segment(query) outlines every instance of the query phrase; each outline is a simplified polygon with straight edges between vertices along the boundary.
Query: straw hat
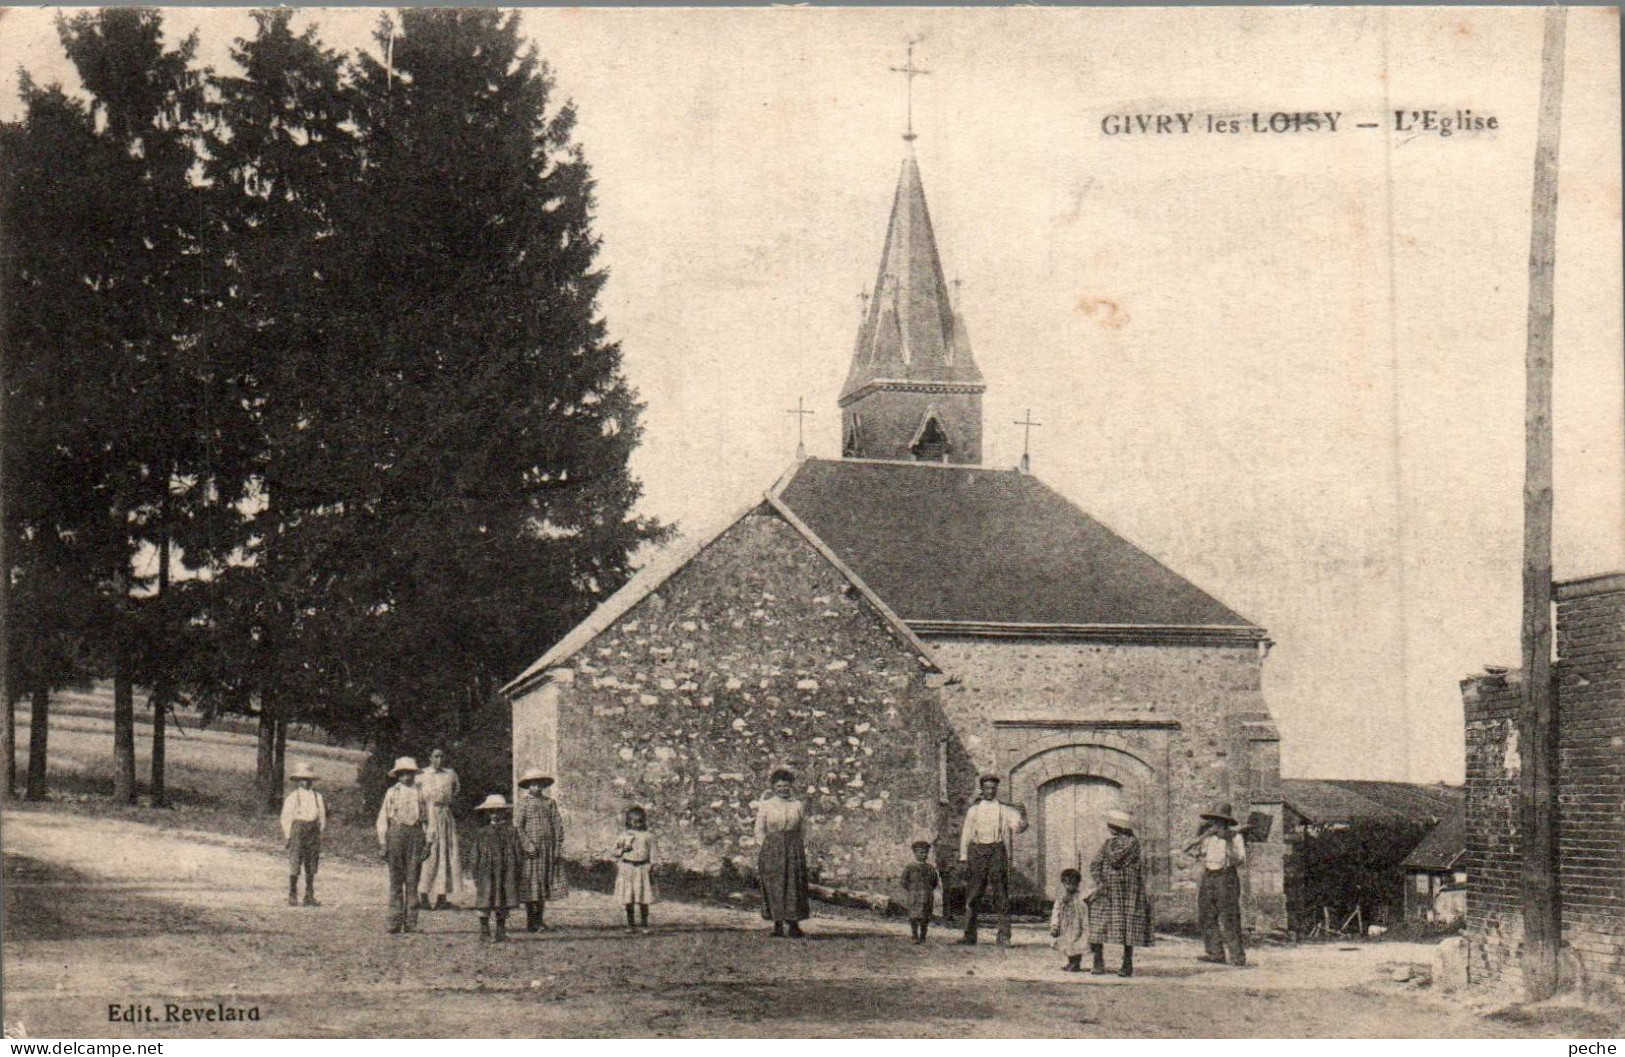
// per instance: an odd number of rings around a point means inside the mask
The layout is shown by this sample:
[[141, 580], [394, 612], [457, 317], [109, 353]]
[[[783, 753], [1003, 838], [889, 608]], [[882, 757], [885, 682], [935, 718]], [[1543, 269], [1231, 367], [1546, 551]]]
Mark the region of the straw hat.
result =
[[539, 768], [531, 767], [526, 770], [518, 777], [517, 784], [522, 788], [534, 782], [544, 788], [554, 784], [554, 779]]
[[309, 763], [302, 762], [297, 764], [287, 776], [290, 779], [303, 779], [316, 780], [318, 777]]
[[501, 794], [494, 793], [487, 796], [474, 810], [479, 811], [509, 810], [508, 800]]
[[389, 773], [392, 778], [404, 772], [411, 772], [416, 773], [421, 771], [414, 757], [408, 756], [398, 757]]
[[1132, 817], [1125, 811], [1113, 809], [1106, 812], [1104, 817], [1108, 826], [1133, 833], [1135, 827]]
[[1228, 803], [1220, 803], [1210, 810], [1201, 814], [1201, 818], [1209, 820], [1220, 821], [1230, 825], [1236, 825], [1237, 821], [1233, 814], [1233, 807]]

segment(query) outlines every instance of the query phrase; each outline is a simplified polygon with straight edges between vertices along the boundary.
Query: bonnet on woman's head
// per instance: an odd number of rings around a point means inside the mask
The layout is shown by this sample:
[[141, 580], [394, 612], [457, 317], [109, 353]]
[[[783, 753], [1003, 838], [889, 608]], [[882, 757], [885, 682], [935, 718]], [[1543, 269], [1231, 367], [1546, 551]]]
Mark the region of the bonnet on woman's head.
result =
[[775, 783], [781, 780], [794, 782], [795, 776], [793, 772], [787, 768], [781, 768], [774, 769], [770, 776], [770, 781]]

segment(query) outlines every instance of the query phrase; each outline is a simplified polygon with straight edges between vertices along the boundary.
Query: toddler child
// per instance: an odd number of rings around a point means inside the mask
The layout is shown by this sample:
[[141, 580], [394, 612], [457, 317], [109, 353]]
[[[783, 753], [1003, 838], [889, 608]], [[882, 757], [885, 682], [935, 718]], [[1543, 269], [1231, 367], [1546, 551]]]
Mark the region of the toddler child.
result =
[[1093, 895], [1080, 892], [1082, 878], [1080, 870], [1069, 868], [1062, 871], [1063, 894], [1055, 901], [1050, 924], [1050, 933], [1053, 939], [1052, 946], [1068, 959], [1062, 971], [1081, 972], [1081, 957], [1089, 948], [1086, 936], [1089, 922], [1089, 898]]

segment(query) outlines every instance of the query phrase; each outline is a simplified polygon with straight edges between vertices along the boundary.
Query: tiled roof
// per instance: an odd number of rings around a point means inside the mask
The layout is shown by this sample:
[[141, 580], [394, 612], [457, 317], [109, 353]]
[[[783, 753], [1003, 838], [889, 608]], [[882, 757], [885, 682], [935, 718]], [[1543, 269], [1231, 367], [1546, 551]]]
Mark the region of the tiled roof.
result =
[[1014, 471], [939, 464], [807, 459], [779, 489], [782, 500], [907, 623], [944, 622], [1014, 625], [1227, 629], [1262, 636], [1262, 631], [1031, 476]]
[[1465, 855], [1465, 811], [1462, 805], [1449, 813], [1436, 824], [1404, 861], [1403, 866], [1408, 869], [1432, 871], [1451, 871]]
[[1464, 790], [1459, 786], [1429, 785], [1393, 782], [1346, 780], [1282, 779], [1283, 797], [1287, 806], [1313, 824], [1346, 823], [1357, 819], [1412, 820], [1440, 819], [1460, 810], [1464, 802]]

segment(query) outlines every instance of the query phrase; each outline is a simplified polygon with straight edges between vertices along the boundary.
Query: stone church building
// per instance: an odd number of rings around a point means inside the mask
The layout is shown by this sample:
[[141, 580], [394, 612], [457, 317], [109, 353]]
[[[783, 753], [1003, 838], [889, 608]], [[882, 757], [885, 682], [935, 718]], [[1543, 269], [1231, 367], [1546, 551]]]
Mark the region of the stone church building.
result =
[[1249, 847], [1247, 915], [1261, 927], [1283, 922], [1278, 739], [1260, 688], [1267, 634], [1023, 471], [981, 466], [983, 378], [945, 282], [913, 150], [902, 164], [879, 270], [841, 395], [842, 458], [798, 458], [774, 487], [712, 535], [664, 553], [504, 689], [512, 705], [515, 771], [537, 764], [555, 775], [572, 860], [607, 858], [625, 805], [646, 805], [665, 862], [696, 871], [753, 870], [752, 809], [776, 766], [794, 769], [808, 808], [810, 866], [826, 885], [887, 892], [919, 836], [937, 840], [939, 862], [952, 863], [963, 813], [983, 771], [1002, 776], [1001, 797], [1025, 808], [1031, 827], [1016, 843], [1017, 888], [1053, 895], [1063, 867], [1086, 865], [1105, 835], [1102, 812], [1121, 805], [1137, 818], [1159, 921], [1194, 920], [1197, 870], [1180, 851], [1194, 837], [1200, 811], [1217, 800], [1272, 817], [1269, 838]]

